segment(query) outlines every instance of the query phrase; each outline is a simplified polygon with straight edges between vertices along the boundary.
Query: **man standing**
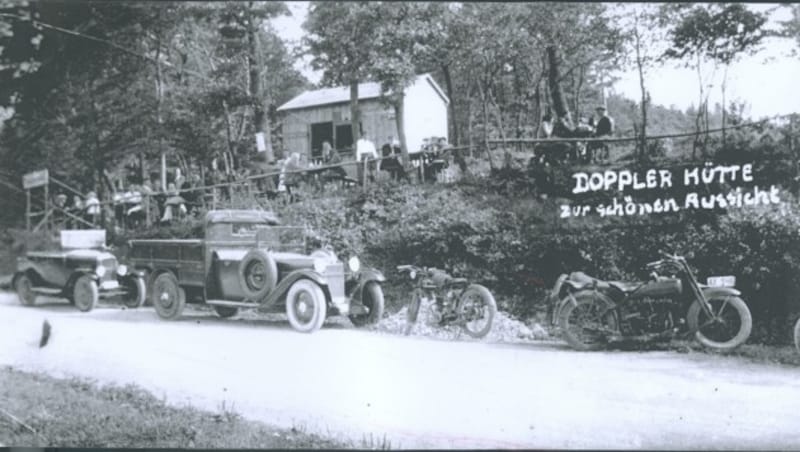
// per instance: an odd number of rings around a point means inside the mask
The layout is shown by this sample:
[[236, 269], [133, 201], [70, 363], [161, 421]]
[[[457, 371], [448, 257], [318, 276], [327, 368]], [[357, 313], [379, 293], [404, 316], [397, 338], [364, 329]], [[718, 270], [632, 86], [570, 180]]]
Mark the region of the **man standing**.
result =
[[[592, 117], [592, 124], [595, 129], [594, 137], [598, 138], [606, 136], [610, 136], [613, 132], [613, 119], [606, 115], [606, 109], [603, 105], [596, 108], [596, 119]], [[609, 157], [609, 150], [607, 142], [591, 142], [591, 152], [592, 160], [596, 162], [603, 161], [607, 161]]]
[[[365, 168], [368, 164], [370, 173], [373, 171], [373, 167], [369, 160], [376, 159], [378, 158], [377, 151], [374, 144], [368, 139], [365, 131], [362, 131], [360, 139], [356, 142], [356, 159], [360, 164], [358, 166], [359, 180], [361, 180], [363, 185], [365, 178]], [[371, 180], [375, 177], [370, 176]], [[361, 163], [363, 161], [368, 163]]]

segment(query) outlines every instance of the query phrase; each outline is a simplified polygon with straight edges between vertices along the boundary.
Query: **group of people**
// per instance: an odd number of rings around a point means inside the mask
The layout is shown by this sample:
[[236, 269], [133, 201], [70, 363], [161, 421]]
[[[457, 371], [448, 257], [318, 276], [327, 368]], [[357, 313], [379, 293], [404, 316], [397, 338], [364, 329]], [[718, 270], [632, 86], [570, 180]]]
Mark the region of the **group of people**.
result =
[[[595, 114], [590, 118], [581, 117], [577, 125], [573, 125], [569, 114], [556, 118], [548, 112], [543, 118], [541, 126], [541, 133], [544, 138], [556, 137], [561, 138], [600, 138], [610, 136], [614, 130], [614, 119], [607, 115], [606, 106], [598, 106], [595, 110]], [[609, 159], [609, 148], [607, 143], [603, 141], [578, 142], [575, 146], [570, 143], [547, 143], [539, 145], [535, 151], [535, 158], [539, 163], [569, 160], [595, 163], [604, 162]]]

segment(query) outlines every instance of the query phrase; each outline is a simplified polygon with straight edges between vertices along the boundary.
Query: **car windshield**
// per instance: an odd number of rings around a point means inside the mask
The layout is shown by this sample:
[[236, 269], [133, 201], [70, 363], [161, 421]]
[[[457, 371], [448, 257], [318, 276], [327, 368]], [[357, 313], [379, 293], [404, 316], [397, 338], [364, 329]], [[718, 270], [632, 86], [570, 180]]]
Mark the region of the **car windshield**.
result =
[[299, 227], [269, 226], [263, 227], [258, 228], [257, 238], [260, 242], [267, 244], [270, 248], [281, 251], [291, 251], [304, 253], [306, 250], [306, 229]]

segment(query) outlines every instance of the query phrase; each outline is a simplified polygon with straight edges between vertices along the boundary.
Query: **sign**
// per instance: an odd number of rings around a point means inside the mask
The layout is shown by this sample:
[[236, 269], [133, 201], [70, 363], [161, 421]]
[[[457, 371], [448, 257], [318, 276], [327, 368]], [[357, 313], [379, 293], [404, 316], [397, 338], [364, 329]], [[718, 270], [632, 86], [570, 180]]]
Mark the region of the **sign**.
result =
[[23, 189], [29, 189], [46, 185], [48, 182], [49, 176], [48, 169], [28, 173], [23, 176]]
[[262, 152], [266, 151], [266, 149], [264, 133], [260, 132], [256, 134], [256, 140], [257, 148], [258, 152]]
[[713, 277], [707, 277], [707, 285], [710, 287], [735, 287], [735, 276], [715, 276]]

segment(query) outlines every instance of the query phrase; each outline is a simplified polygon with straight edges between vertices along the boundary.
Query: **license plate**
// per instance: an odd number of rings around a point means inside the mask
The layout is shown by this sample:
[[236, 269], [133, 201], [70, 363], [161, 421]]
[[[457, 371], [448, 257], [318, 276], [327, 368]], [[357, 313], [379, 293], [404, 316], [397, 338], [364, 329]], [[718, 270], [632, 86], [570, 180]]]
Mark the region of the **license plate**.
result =
[[707, 285], [711, 287], [735, 287], [735, 276], [714, 276], [707, 278]]

